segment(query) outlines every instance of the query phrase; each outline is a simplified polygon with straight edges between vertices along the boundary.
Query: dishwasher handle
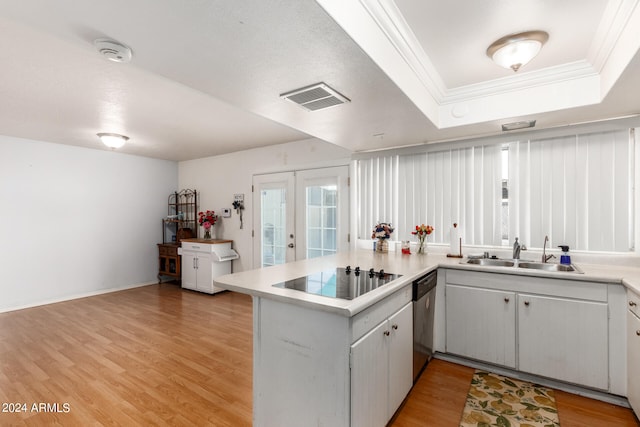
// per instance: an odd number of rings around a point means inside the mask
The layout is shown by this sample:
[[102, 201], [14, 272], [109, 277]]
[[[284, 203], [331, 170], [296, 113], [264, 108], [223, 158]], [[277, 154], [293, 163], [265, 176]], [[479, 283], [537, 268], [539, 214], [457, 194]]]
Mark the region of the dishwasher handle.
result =
[[418, 301], [422, 297], [435, 288], [437, 283], [437, 271], [433, 271], [418, 279], [413, 282], [413, 294], [412, 301]]

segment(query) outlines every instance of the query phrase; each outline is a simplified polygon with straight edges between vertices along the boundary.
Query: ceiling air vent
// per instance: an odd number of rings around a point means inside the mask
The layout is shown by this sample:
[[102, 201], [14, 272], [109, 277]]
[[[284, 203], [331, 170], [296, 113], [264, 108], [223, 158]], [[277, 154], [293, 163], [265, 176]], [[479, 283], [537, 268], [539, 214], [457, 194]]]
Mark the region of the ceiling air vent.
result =
[[325, 84], [323, 83], [319, 83], [313, 85], [285, 93], [280, 95], [283, 98], [293, 102], [310, 111], [315, 111], [349, 102], [350, 100]]
[[535, 126], [536, 122], [536, 120], [532, 120], [530, 121], [522, 121], [503, 124], [502, 125], [502, 131], [509, 131], [527, 128], [531, 128]]

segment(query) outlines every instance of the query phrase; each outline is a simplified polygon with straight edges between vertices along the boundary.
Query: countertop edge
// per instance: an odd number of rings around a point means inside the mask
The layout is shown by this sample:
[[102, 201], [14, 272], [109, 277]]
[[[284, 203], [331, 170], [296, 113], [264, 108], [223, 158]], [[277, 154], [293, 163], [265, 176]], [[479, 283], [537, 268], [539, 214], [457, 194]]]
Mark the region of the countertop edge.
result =
[[[607, 284], [620, 284], [640, 295], [640, 268], [608, 266], [591, 264], [577, 264], [584, 274], [559, 272], [536, 271], [503, 267], [481, 266], [461, 263], [459, 259], [453, 260], [437, 254], [428, 254], [423, 257], [418, 255], [375, 254], [360, 250], [269, 267], [225, 275], [214, 279], [214, 284], [221, 288], [258, 297], [289, 303], [337, 314], [346, 317], [352, 317], [394, 293], [410, 285], [416, 279], [436, 269], [453, 269], [568, 280], [597, 282]], [[344, 300], [310, 294], [290, 289], [277, 288], [272, 285], [280, 282], [338, 266], [359, 265], [368, 262], [385, 266], [385, 270], [404, 269], [403, 276], [376, 290], [352, 300]], [[247, 282], [257, 282], [253, 286]]]

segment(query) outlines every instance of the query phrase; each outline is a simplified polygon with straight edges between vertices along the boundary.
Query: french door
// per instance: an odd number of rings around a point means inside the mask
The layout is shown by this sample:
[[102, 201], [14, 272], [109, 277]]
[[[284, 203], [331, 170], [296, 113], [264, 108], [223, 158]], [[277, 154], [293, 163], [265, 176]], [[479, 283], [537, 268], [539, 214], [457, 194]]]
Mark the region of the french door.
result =
[[349, 239], [348, 231], [349, 207], [348, 180], [348, 166], [259, 175], [253, 176], [254, 236], [254, 267], [274, 265], [301, 259], [316, 257], [331, 254], [347, 248]]

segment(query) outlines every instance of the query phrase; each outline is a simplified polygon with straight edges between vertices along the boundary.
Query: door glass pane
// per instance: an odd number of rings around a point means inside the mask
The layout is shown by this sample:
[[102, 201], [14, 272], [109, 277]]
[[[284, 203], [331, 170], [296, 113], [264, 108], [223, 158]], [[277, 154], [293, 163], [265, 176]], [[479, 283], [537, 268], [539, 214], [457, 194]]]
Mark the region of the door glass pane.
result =
[[308, 186], [306, 189], [306, 226], [307, 258], [312, 258], [331, 254], [336, 252], [336, 217], [337, 185], [322, 185], [320, 186]]
[[273, 265], [285, 263], [286, 243], [286, 190], [281, 188], [274, 189], [264, 189], [261, 193], [261, 210], [262, 250], [261, 263], [263, 267]]

